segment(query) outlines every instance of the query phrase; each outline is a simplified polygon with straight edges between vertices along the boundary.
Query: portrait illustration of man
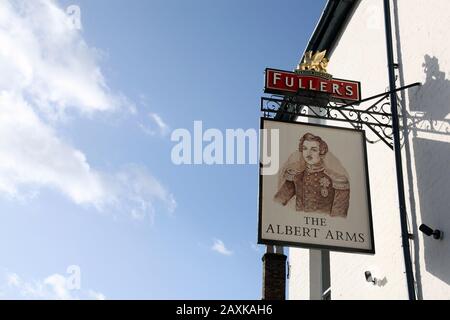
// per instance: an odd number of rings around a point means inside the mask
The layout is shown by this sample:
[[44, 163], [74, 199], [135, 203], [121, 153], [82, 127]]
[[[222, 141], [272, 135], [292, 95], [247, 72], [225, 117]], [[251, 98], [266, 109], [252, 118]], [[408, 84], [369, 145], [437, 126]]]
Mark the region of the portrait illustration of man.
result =
[[333, 217], [347, 217], [350, 195], [350, 183], [344, 169], [339, 172], [330, 168], [325, 165], [325, 160], [329, 151], [327, 143], [320, 137], [310, 133], [306, 133], [301, 137], [295, 157], [298, 157], [296, 166], [287, 166], [280, 171], [280, 185], [274, 197], [274, 201], [285, 207], [291, 199], [295, 196], [295, 210], [308, 213], [316, 213], [327, 214]]

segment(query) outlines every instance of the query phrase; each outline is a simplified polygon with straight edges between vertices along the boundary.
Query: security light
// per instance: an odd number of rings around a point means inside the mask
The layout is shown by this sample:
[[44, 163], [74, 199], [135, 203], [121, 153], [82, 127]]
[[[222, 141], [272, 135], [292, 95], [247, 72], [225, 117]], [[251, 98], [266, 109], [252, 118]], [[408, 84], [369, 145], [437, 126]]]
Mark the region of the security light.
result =
[[377, 279], [372, 277], [372, 275], [370, 271], [365, 271], [365, 277], [367, 282], [371, 282], [375, 285], [376, 285]]
[[443, 237], [443, 232], [439, 230], [438, 229], [434, 230], [428, 226], [424, 224], [422, 224], [419, 226], [419, 230], [425, 234], [425, 235], [430, 236], [432, 235], [434, 239], [442, 239]]

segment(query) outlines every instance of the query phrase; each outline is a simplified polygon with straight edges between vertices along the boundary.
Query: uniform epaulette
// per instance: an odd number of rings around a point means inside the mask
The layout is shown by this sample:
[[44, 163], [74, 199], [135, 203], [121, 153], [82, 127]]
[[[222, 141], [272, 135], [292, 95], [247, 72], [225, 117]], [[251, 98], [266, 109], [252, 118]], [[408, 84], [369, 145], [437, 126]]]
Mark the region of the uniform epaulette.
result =
[[327, 175], [331, 178], [333, 187], [334, 189], [343, 190], [347, 190], [351, 187], [350, 186], [348, 178], [344, 175], [336, 173], [333, 171], [325, 168], [324, 173]]
[[286, 181], [290, 181], [293, 182], [295, 178], [295, 176], [301, 173], [302, 172], [295, 169], [286, 169], [284, 173], [284, 178]]

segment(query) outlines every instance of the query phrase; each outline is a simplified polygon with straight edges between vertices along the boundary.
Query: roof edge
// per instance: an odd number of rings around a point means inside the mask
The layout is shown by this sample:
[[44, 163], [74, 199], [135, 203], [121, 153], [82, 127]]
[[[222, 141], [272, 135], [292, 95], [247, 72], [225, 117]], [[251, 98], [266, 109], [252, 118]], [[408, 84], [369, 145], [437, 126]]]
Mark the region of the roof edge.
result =
[[311, 51], [315, 52], [320, 51], [327, 50], [326, 58], [330, 58], [335, 48], [353, 15], [362, 0], [328, 0], [328, 1], [312, 35], [302, 56], [302, 61], [306, 52]]

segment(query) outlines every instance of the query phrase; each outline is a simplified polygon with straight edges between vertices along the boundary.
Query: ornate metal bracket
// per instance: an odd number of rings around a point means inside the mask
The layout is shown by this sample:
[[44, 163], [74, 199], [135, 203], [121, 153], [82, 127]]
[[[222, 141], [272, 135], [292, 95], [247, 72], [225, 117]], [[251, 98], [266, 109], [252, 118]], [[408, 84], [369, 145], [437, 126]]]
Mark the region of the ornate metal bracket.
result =
[[[297, 95], [277, 97], [275, 96], [270, 98], [264, 97], [261, 98], [261, 109], [264, 117], [272, 118], [276, 115], [286, 115], [296, 117], [301, 117], [321, 119], [331, 121], [336, 121], [349, 123], [356, 129], [362, 129], [364, 126], [371, 130], [379, 140], [375, 140], [367, 139], [369, 143], [374, 143], [381, 140], [393, 150], [393, 144], [392, 125], [391, 106], [389, 96], [392, 92], [385, 92], [359, 101], [358, 106], [354, 103], [346, 104], [340, 104], [335, 102], [331, 102], [324, 96], [317, 99], [302, 95]], [[393, 92], [398, 92], [413, 87], [421, 85], [420, 83], [416, 83], [398, 88]], [[371, 105], [365, 108], [360, 106], [365, 102], [374, 101]]]

